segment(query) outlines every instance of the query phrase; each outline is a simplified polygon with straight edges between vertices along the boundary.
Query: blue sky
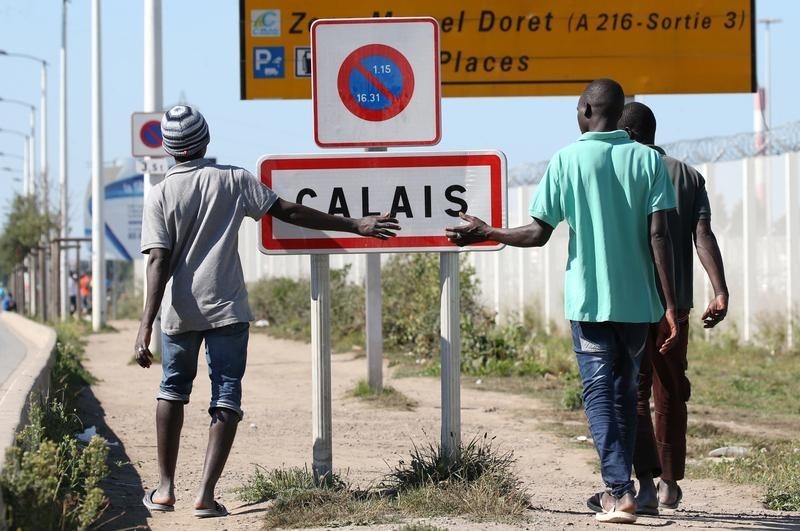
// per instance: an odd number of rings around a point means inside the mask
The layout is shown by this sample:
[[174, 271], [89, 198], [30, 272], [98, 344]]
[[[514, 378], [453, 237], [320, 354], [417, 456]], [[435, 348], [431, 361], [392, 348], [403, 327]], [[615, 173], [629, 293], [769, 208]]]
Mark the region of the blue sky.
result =
[[[275, 100], [239, 101], [238, 2], [213, 0], [168, 0], [163, 2], [164, 104], [169, 105], [183, 99], [199, 107], [210, 123], [212, 138], [209, 154], [227, 163], [239, 164], [253, 171], [259, 157], [269, 153], [320, 152], [313, 141], [312, 105], [310, 101]], [[505, 152], [511, 167], [544, 159], [577, 136], [574, 97], [532, 98], [455, 98], [442, 101], [442, 140], [436, 150], [499, 149]], [[102, 21], [104, 158], [109, 161], [130, 156], [130, 114], [143, 108], [143, 1], [103, 1]], [[58, 182], [58, 100], [61, 0], [0, 0], [0, 49], [37, 56], [48, 61], [49, 166], [50, 182]], [[79, 210], [90, 176], [90, 0], [72, 0], [69, 4], [68, 35], [69, 45], [69, 168], [72, 232], [82, 229]], [[658, 140], [663, 143], [682, 139], [731, 134], [751, 130], [753, 99], [751, 94], [648, 96], [639, 99], [652, 107], [659, 118]], [[773, 126], [800, 119], [800, 107], [791, 104], [791, 87], [800, 86], [795, 54], [800, 44], [800, 3], [781, 0], [756, 0], [757, 16], [783, 18], [772, 30]], [[39, 103], [39, 67], [35, 62], [0, 56], [0, 97]], [[0, 103], [0, 128], [27, 129], [28, 111], [21, 107]], [[10, 173], [0, 173], [0, 214], [4, 219], [11, 196], [23, 186], [12, 182]], [[23, 154], [20, 138], [0, 132], [0, 152]], [[759, 79], [763, 78], [763, 26], [758, 27]], [[18, 160], [0, 157], [0, 166], [22, 166]], [[59, 192], [52, 188], [53, 205]]]

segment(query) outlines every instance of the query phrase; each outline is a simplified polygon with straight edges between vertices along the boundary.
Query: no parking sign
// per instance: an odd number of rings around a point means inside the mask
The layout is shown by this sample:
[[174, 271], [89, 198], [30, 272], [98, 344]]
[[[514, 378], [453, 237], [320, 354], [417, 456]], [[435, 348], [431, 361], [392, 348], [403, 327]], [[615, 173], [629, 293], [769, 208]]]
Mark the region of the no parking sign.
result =
[[167, 155], [163, 148], [163, 143], [160, 125], [163, 112], [150, 113], [136, 112], [131, 115], [131, 133], [132, 157], [166, 157]]
[[312, 61], [312, 89], [315, 141], [321, 147], [436, 145], [441, 137], [439, 50], [439, 30], [437, 20], [428, 17], [409, 18], [336, 19], [318, 20], [311, 27]]

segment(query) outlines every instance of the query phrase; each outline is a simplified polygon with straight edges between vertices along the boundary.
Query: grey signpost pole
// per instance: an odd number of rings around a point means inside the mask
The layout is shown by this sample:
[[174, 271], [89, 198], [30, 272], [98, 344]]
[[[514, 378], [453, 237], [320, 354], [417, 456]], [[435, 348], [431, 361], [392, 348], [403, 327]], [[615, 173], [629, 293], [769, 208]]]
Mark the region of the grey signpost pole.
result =
[[331, 399], [331, 363], [330, 318], [329, 254], [312, 254], [310, 258], [311, 280], [311, 313], [312, 379], [312, 424], [313, 454], [312, 469], [316, 483], [330, 482], [332, 469], [332, 422]]
[[442, 451], [452, 459], [460, 448], [461, 438], [460, 393], [460, 357], [459, 252], [441, 252], [440, 257], [440, 285], [441, 291], [440, 308], [441, 383], [441, 408], [442, 412], [441, 433]]
[[[367, 379], [370, 390], [377, 391], [382, 390], [383, 345], [382, 322], [381, 260], [381, 255], [377, 253], [369, 253], [366, 255], [365, 298], [366, 347], [367, 355]], [[387, 152], [387, 147], [371, 147], [366, 149], [367, 152]]]

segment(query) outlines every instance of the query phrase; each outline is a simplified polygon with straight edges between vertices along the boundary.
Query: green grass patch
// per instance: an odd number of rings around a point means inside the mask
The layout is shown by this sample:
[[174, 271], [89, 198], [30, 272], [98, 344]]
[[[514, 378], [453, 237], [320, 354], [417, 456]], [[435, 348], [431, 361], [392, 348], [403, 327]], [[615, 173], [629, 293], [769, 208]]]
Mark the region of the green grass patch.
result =
[[[454, 458], [448, 459], [440, 445], [414, 446], [409, 459], [403, 459], [375, 487], [365, 490], [353, 489], [337, 476], [327, 485], [318, 486], [308, 468], [267, 470], [260, 467], [237, 492], [242, 501], [253, 503], [274, 499], [265, 521], [266, 527], [291, 527], [361, 525], [372, 525], [433, 516], [464, 516], [479, 521], [520, 521], [529, 507], [528, 497], [511, 469], [514, 462], [513, 453], [497, 451], [492, 445], [492, 439], [484, 436], [462, 445]], [[402, 529], [437, 529], [412, 523]]]
[[406, 411], [413, 411], [418, 405], [417, 401], [410, 398], [394, 388], [390, 386], [384, 386], [379, 390], [372, 389], [366, 380], [360, 380], [351, 392], [352, 396], [360, 399], [376, 406], [391, 409], [396, 409]]
[[78, 443], [73, 434], [82, 430], [82, 423], [73, 405], [80, 389], [94, 380], [81, 363], [84, 345], [82, 339], [87, 325], [77, 322], [57, 324], [57, 350], [55, 363], [51, 375], [51, 389], [47, 396], [31, 397], [31, 404], [28, 414], [28, 424], [17, 434], [14, 446], [8, 449], [0, 484], [6, 504], [6, 521], [11, 529], [87, 529], [100, 515], [108, 503], [99, 484], [108, 473], [107, 459], [108, 453], [105, 439], [96, 436], [85, 446]]
[[[744, 456], [731, 459], [705, 459], [702, 463], [690, 468], [694, 477], [709, 477], [742, 484], [756, 484], [765, 488], [764, 504], [768, 509], [788, 511], [800, 511], [800, 439], [779, 441], [759, 439], [748, 439], [738, 436], [735, 440], [738, 445], [744, 445], [750, 448], [750, 452]], [[717, 447], [732, 444], [729, 439], [717, 439], [713, 446]]]
[[738, 342], [735, 329], [713, 335], [711, 341], [703, 341], [697, 329], [693, 329], [692, 333], [697, 339], [690, 342], [688, 375], [692, 383], [692, 402], [742, 412], [758, 412], [759, 418], [768, 415], [800, 415], [800, 403], [796, 398], [797, 383], [800, 379], [800, 352], [778, 348], [774, 339], [764, 339], [752, 344], [742, 344]]
[[421, 523], [411, 523], [409, 524], [405, 524], [400, 527], [398, 531], [447, 531], [446, 528], [443, 528], [432, 525]]

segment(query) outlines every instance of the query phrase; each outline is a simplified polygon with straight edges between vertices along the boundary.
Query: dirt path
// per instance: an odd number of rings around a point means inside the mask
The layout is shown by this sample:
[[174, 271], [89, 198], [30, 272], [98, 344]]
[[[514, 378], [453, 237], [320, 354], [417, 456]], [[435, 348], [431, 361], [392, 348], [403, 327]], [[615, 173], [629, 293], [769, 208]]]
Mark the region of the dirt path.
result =
[[[231, 492], [251, 474], [254, 462], [265, 467], [304, 466], [311, 459], [311, 426], [310, 355], [308, 345], [273, 339], [260, 334], [251, 335], [248, 368], [244, 383], [244, 418], [217, 493], [233, 514], [227, 518], [198, 521], [191, 514], [191, 504], [200, 474], [207, 435], [209, 386], [202, 360], [191, 403], [187, 406], [178, 469], [178, 499], [175, 512], [152, 516], [140, 506], [144, 488], [152, 488], [157, 480], [154, 419], [156, 390], [160, 379], [160, 366], [145, 370], [129, 363], [135, 331], [135, 322], [113, 322], [118, 332], [93, 335], [89, 338], [86, 366], [99, 380], [83, 398], [100, 433], [119, 445], [112, 447], [112, 459], [123, 464], [114, 471], [107, 487], [112, 504], [103, 516], [104, 529], [151, 528], [157, 530], [247, 530], [260, 528], [266, 505], [243, 506]], [[594, 471], [592, 447], [577, 448], [538, 427], [536, 417], [544, 405], [528, 397], [468, 389], [462, 391], [463, 439], [486, 432], [496, 436], [501, 448], [515, 450], [517, 471], [530, 493], [535, 510], [529, 511], [529, 521], [519, 529], [609, 528], [596, 523], [583, 504], [587, 496], [600, 489], [599, 475]], [[382, 410], [345, 396], [365, 374], [367, 361], [345, 354], [333, 356], [333, 400], [334, 468], [362, 487], [379, 478], [410, 449], [412, 440], [419, 442], [439, 437], [439, 381], [431, 378], [405, 378], [390, 381], [391, 385], [420, 402], [414, 412]], [[666, 511], [660, 518], [640, 517], [640, 525], [675, 528], [800, 529], [800, 518], [764, 510], [758, 500], [758, 491], [711, 481], [687, 481], [683, 483], [685, 500], [680, 511]], [[432, 524], [453, 529], [498, 529], [506, 527], [471, 523], [458, 519], [436, 519]], [[378, 526], [382, 529], [392, 529], [398, 526]]]

